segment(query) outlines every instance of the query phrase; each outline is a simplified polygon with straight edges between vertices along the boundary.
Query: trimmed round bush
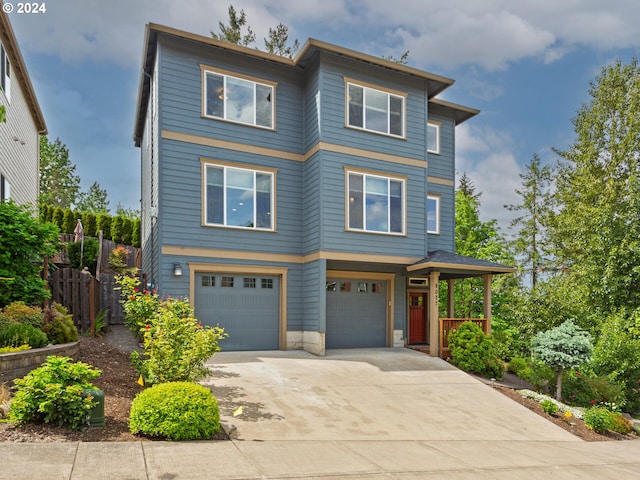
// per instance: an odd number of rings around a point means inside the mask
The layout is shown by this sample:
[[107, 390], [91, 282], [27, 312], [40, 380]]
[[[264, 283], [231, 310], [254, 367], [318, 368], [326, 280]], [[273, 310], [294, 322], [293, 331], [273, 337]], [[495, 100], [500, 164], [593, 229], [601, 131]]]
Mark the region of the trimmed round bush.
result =
[[26, 305], [23, 301], [17, 301], [5, 306], [0, 315], [12, 322], [17, 323], [28, 324], [36, 328], [42, 328], [43, 316], [41, 308]]
[[40, 348], [46, 346], [49, 342], [45, 333], [38, 329], [28, 324], [10, 324], [0, 329], [0, 347], [18, 347], [26, 344], [34, 348]]
[[216, 399], [209, 390], [201, 385], [189, 382], [171, 382], [158, 384], [139, 393], [132, 402], [130, 414], [129, 426], [131, 433], [144, 435], [152, 437], [162, 437], [172, 440], [189, 440], [210, 439], [220, 429], [218, 403]]
[[455, 330], [449, 333], [449, 344], [452, 358], [451, 363], [461, 369], [469, 372], [473, 372], [486, 377], [493, 377], [499, 380], [503, 378], [504, 374], [504, 366], [502, 362], [498, 357], [495, 351], [492, 339], [489, 335], [486, 335], [478, 325], [473, 322], [464, 322]]

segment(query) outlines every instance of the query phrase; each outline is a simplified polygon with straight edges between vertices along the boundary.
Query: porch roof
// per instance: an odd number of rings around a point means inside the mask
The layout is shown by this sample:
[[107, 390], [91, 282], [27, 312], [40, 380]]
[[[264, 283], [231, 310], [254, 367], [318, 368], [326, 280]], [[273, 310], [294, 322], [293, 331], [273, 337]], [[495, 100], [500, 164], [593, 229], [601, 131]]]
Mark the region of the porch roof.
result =
[[441, 250], [437, 250], [428, 253], [427, 257], [413, 264], [406, 267], [409, 274], [427, 274], [435, 271], [440, 272], [440, 279], [444, 280], [474, 277], [490, 274], [502, 274], [515, 272], [518, 269], [500, 264], [458, 254]]

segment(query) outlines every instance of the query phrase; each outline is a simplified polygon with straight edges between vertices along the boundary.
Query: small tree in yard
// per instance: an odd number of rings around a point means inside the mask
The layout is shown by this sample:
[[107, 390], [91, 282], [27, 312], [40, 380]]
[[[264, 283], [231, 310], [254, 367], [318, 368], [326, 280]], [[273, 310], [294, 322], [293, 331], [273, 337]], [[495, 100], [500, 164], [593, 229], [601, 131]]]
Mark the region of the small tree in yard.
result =
[[593, 350], [590, 334], [576, 326], [572, 320], [567, 320], [561, 326], [536, 334], [533, 343], [533, 349], [535, 356], [541, 360], [557, 373], [556, 399], [561, 401], [562, 395], [562, 375], [564, 370], [578, 367], [588, 362]]

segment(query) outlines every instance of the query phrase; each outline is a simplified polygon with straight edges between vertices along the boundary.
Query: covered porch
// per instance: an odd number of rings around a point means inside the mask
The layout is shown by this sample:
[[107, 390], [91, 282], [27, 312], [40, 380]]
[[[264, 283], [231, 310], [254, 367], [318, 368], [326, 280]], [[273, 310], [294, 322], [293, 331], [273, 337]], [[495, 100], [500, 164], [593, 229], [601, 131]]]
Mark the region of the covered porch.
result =
[[[491, 281], [494, 275], [516, 272], [516, 268], [440, 250], [429, 252], [427, 257], [406, 268], [409, 276], [420, 276], [428, 279], [428, 298], [426, 304], [425, 324], [427, 345], [429, 354], [433, 356], [439, 356], [446, 359], [450, 353], [448, 346], [448, 334], [466, 321], [473, 321], [481, 327], [484, 333], [491, 333], [492, 297]], [[454, 286], [456, 279], [483, 277], [483, 318], [455, 318]], [[447, 282], [447, 317], [439, 317], [439, 290], [438, 286], [441, 281]]]

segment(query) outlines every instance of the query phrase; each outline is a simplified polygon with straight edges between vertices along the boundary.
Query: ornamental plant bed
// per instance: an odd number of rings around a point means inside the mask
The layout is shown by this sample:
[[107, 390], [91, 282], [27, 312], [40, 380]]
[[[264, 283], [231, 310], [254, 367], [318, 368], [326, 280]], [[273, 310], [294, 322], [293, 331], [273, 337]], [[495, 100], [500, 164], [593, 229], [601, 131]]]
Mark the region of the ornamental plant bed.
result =
[[528, 398], [524, 398], [514, 390], [505, 386], [494, 385], [494, 388], [503, 394], [534, 412], [573, 434], [585, 441], [591, 442], [598, 441], [629, 440], [636, 440], [640, 439], [639, 435], [631, 434], [625, 435], [614, 432], [608, 431], [603, 435], [596, 432], [588, 428], [583, 420], [573, 417], [569, 419], [564, 418], [562, 414], [550, 415], [544, 412], [542, 406], [538, 401]]
[[[11, 442], [95, 442], [110, 441], [125, 442], [150, 440], [144, 437], [135, 436], [129, 432], [129, 413], [134, 396], [144, 389], [138, 383], [138, 377], [131, 366], [129, 355], [110, 344], [104, 337], [100, 338], [81, 336], [79, 352], [74, 358], [79, 361], [89, 364], [102, 371], [101, 375], [91, 382], [104, 392], [105, 414], [105, 426], [88, 428], [83, 431], [76, 431], [47, 424], [28, 424], [18, 427], [10, 423], [0, 423], [0, 441]], [[213, 438], [219, 440], [228, 439], [222, 431]]]

